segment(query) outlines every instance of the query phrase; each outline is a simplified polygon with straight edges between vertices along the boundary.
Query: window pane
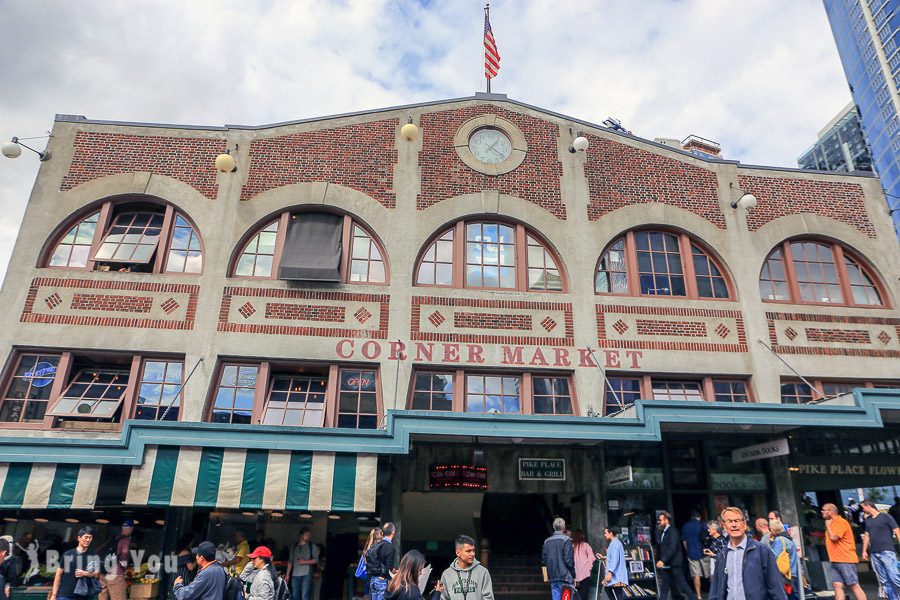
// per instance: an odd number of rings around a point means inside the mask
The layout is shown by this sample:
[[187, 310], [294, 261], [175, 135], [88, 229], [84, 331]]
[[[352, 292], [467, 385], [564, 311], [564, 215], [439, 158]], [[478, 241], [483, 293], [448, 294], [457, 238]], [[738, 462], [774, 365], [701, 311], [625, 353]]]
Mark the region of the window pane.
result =
[[426, 251], [418, 267], [417, 283], [423, 285], [452, 285], [452, 269], [454, 229], [450, 229], [433, 242]]
[[242, 251], [235, 269], [235, 276], [267, 277], [271, 276], [279, 223], [277, 219], [271, 223], [249, 240]]
[[792, 242], [790, 246], [801, 295], [801, 300], [805, 302], [818, 303], [840, 303], [844, 301], [839, 285], [826, 285], [836, 282], [836, 273], [831, 246], [813, 242]]

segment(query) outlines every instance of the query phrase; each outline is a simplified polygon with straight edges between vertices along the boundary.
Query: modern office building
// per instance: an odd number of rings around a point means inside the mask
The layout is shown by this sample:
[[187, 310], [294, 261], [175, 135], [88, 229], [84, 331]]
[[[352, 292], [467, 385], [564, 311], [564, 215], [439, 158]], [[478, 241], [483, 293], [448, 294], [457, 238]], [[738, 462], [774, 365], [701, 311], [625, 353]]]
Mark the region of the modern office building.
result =
[[[890, 210], [900, 207], [900, 95], [898, 89], [900, 82], [900, 38], [896, 35], [900, 26], [900, 0], [823, 0], [848, 82], [861, 119], [863, 129], [872, 157], [872, 163], [882, 182]], [[900, 210], [893, 213], [895, 228], [900, 227]]]
[[488, 93], [470, 97], [264, 126], [198, 127], [115, 122], [60, 115], [53, 126], [52, 159], [42, 162], [0, 294], [0, 487], [1, 533], [60, 541], [81, 523], [113, 521], [126, 515], [139, 520], [146, 545], [169, 550], [185, 531], [224, 542], [237, 527], [281, 550], [305, 523], [327, 552], [322, 598], [346, 597], [347, 566], [358, 561], [358, 536], [380, 520], [398, 523], [402, 547], [421, 547], [438, 567], [458, 532], [471, 533], [496, 559], [538, 552], [552, 515], [561, 515], [596, 541], [607, 522], [616, 525], [630, 545], [648, 542], [656, 509], [670, 509], [680, 524], [695, 507], [709, 517], [726, 505], [740, 505], [756, 516], [778, 506], [792, 524], [800, 522], [805, 501], [839, 501], [842, 489], [900, 485], [900, 254], [879, 181], [870, 173], [827, 173], [747, 165], [677, 149]]
[[832, 119], [818, 134], [818, 139], [798, 160], [799, 168], [815, 170], [852, 172], [857, 171], [872, 171], [872, 162], [855, 104], [851, 102]]

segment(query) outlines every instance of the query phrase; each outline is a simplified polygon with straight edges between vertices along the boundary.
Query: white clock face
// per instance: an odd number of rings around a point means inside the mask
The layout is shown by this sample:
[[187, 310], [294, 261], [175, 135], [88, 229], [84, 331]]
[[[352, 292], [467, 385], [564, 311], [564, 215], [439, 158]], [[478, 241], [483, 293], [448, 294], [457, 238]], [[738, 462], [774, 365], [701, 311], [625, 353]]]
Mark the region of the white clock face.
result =
[[494, 128], [481, 128], [474, 132], [469, 139], [469, 149], [476, 158], [482, 162], [490, 164], [495, 164], [500, 163], [509, 158], [512, 152], [512, 147], [510, 139], [501, 130]]

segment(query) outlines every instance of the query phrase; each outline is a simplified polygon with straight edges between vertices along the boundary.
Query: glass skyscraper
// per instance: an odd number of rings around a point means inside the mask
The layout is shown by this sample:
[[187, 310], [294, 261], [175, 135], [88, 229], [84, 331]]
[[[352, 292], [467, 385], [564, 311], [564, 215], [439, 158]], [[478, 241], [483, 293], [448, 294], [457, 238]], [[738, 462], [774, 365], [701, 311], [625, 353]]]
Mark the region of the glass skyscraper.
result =
[[806, 169], [833, 171], [872, 171], [871, 157], [863, 133], [859, 117], [855, 105], [851, 102], [819, 132], [818, 141], [798, 159], [799, 167]]
[[[874, 167], [881, 179], [890, 209], [900, 209], [900, 94], [900, 34], [900, 0], [823, 0], [848, 82], [861, 119], [863, 130], [870, 148]], [[894, 227], [900, 231], [900, 210], [893, 213]]]

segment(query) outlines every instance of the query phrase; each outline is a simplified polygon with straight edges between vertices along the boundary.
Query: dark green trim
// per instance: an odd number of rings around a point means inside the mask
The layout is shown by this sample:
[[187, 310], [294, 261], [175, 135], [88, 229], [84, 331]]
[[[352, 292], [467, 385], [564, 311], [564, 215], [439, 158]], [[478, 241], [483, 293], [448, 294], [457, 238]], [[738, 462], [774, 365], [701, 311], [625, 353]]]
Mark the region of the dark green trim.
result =
[[257, 509], [262, 508], [263, 499], [265, 487], [268, 456], [268, 450], [250, 449], [246, 452], [240, 503], [242, 508], [250, 508]]
[[0, 508], [20, 508], [24, 501], [25, 493], [33, 465], [29, 463], [9, 464], [5, 481], [0, 496]]
[[354, 507], [357, 457], [355, 454], [335, 454], [332, 494], [332, 510], [347, 510], [352, 511]]
[[78, 479], [80, 469], [80, 465], [57, 464], [55, 473], [50, 493], [48, 504], [48, 508], [67, 508], [71, 507]]
[[201, 454], [200, 467], [195, 491], [194, 506], [216, 508], [224, 453], [223, 448], [203, 448]]
[[309, 505], [309, 497], [311, 482], [312, 458], [312, 453], [306, 452], [294, 451], [291, 455], [286, 498], [286, 510], [307, 510]]
[[179, 446], [160, 446], [157, 450], [157, 454], [153, 472], [148, 500], [148, 505], [169, 506], [174, 485], [174, 481], [179, 453]]

